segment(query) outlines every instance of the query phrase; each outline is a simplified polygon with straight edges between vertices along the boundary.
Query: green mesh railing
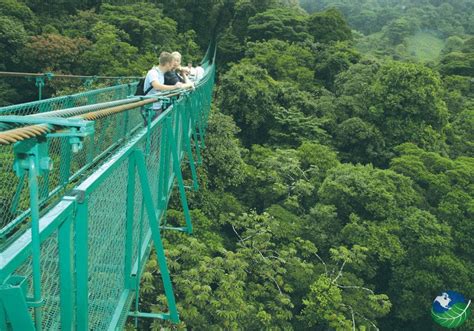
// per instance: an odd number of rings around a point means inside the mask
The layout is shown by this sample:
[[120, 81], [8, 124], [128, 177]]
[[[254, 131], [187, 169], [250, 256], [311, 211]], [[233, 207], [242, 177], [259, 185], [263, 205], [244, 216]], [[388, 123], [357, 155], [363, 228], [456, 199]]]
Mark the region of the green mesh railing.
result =
[[[134, 109], [96, 121], [95, 136], [86, 138], [82, 151], [75, 155], [70, 155], [70, 165], [61, 167], [65, 157], [61, 150], [61, 138], [48, 138], [49, 153], [55, 161], [55, 167], [46, 178], [38, 176], [38, 199], [30, 200], [32, 226], [3, 250], [0, 262], [0, 330], [60, 330], [113, 330], [122, 328], [128, 316], [161, 318], [177, 323], [179, 319], [160, 235], [163, 230], [175, 230], [191, 233], [192, 229], [181, 168], [185, 163], [191, 168], [194, 190], [198, 188], [195, 165], [200, 162], [200, 149], [204, 147], [204, 140], [214, 84], [215, 67], [213, 61], [205, 64], [205, 75], [195, 89], [170, 100], [172, 105], [146, 128], [142, 127], [139, 109]], [[151, 241], [155, 245], [169, 311], [161, 313], [130, 312], [130, 305], [139, 291], [140, 278], [151, 247]], [[165, 224], [164, 215], [174, 186], [178, 187], [186, 222], [183, 226], [172, 227]], [[42, 192], [52, 192], [66, 180], [71, 191], [68, 195], [49, 201], [50, 207], [42, 206], [43, 216], [38, 219], [34, 201], [40, 202]], [[71, 178], [88, 164], [90, 169], [74, 183]], [[28, 209], [26, 194], [17, 207], [23, 211]], [[105, 153], [111, 154], [98, 164], [92, 161]], [[35, 173], [30, 170], [29, 179], [22, 190], [28, 190], [30, 183]], [[10, 172], [12, 159], [0, 171]], [[2, 150], [0, 155], [8, 154], [11, 150]], [[69, 169], [68, 176], [62, 174], [65, 168]], [[38, 233], [35, 233], [35, 219], [38, 225]], [[11, 172], [9, 181], [15, 176]], [[35, 261], [39, 261], [39, 266], [35, 267]], [[115, 144], [118, 149], [110, 149]], [[18, 183], [12, 183], [10, 189]]]
[[113, 100], [122, 99], [135, 92], [137, 82], [133, 83], [125, 84], [98, 89], [70, 95], [57, 97], [15, 105], [12, 105], [0, 108], [0, 115], [26, 115], [40, 113], [62, 109], [81, 106], [109, 101]]
[[[83, 149], [78, 153], [71, 153], [67, 137], [49, 138], [48, 143], [49, 154], [53, 161], [54, 167], [47, 177], [40, 178], [40, 205], [50, 205], [58, 199], [61, 192], [69, 183], [83, 174], [87, 169], [120, 144], [141, 125], [141, 115], [136, 111], [121, 114], [117, 116], [97, 120], [95, 124], [95, 134], [85, 138]], [[15, 230], [18, 229], [18, 225], [30, 215], [29, 205], [28, 188], [25, 178], [15, 176], [13, 169], [14, 156], [13, 145], [0, 145], [0, 244]], [[28, 115], [106, 102], [123, 99], [130, 95], [135, 91], [137, 83], [133, 83], [90, 91], [72, 95], [0, 108], [0, 115]]]

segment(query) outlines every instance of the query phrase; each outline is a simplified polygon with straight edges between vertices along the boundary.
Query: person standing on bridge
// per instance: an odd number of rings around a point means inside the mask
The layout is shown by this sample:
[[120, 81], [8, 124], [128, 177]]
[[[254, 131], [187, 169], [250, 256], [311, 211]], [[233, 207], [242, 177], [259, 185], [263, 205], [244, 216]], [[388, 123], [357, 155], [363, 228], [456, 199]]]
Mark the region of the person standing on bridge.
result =
[[[165, 74], [174, 68], [175, 64], [174, 58], [171, 53], [165, 52], [161, 52], [159, 59], [159, 65], [153, 67], [147, 74], [144, 83], [144, 93], [148, 91], [147, 96], [151, 96], [163, 91], [167, 91], [179, 88], [187, 88], [192, 87], [192, 83], [188, 84], [179, 82], [177, 82], [173, 85], [165, 85]], [[155, 112], [154, 118], [160, 114], [162, 110], [163, 104], [161, 100], [157, 102], [153, 103], [152, 108]]]
[[165, 74], [165, 85], [174, 85], [179, 82], [181, 83], [188, 84], [190, 87], [194, 85], [189, 85], [189, 83], [191, 83], [187, 76], [189, 73], [188, 69], [184, 67], [181, 67], [181, 63], [182, 57], [180, 53], [176, 51], [170, 54], [173, 56], [174, 62], [173, 68]]

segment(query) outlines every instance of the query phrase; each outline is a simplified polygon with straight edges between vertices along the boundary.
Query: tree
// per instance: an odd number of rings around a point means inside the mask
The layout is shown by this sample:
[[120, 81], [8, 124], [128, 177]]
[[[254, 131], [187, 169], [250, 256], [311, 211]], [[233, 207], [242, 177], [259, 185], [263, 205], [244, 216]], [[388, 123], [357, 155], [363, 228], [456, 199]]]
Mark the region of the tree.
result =
[[[297, 149], [297, 154], [300, 160], [301, 168], [304, 172], [308, 173], [309, 181], [314, 187], [313, 192], [317, 192], [325, 179], [330, 169], [337, 167], [340, 164], [338, 155], [335, 151], [328, 147], [317, 143], [313, 141], [304, 141]], [[308, 211], [313, 206], [317, 199], [317, 194], [314, 194], [305, 201], [305, 207]]]
[[352, 117], [339, 124], [335, 133], [335, 144], [340, 152], [341, 158], [343, 161], [355, 163], [363, 163], [372, 162], [379, 165], [384, 158], [383, 155], [385, 147], [383, 136], [379, 130], [373, 125], [364, 121], [357, 117]]
[[329, 136], [326, 131], [322, 128], [324, 124], [322, 120], [316, 117], [310, 115], [306, 115], [294, 106], [292, 106], [288, 109], [279, 106], [274, 112], [275, 123], [274, 127], [269, 130], [269, 143], [280, 146], [296, 146], [307, 140], [313, 141], [324, 142], [329, 141]]
[[204, 164], [208, 174], [209, 188], [213, 190], [225, 191], [242, 183], [244, 179], [244, 164], [240, 154], [241, 153], [239, 143], [235, 136], [239, 131], [231, 117], [218, 112], [212, 112], [209, 121], [206, 139], [206, 147], [204, 155]]
[[449, 75], [473, 76], [474, 74], [474, 52], [451, 52], [444, 57], [440, 62], [440, 71], [442, 74]]
[[102, 22], [98, 22], [92, 30], [94, 37], [94, 44], [86, 51], [82, 55], [81, 60], [86, 71], [85, 73], [93, 75], [129, 75], [137, 70], [132, 71], [133, 61], [137, 56], [138, 49], [125, 42], [121, 41], [119, 37], [120, 31], [112, 25]]
[[376, 125], [379, 130], [384, 133], [386, 145], [388, 150], [404, 142], [413, 142], [426, 149], [440, 151], [444, 149], [444, 138], [443, 129], [447, 122], [448, 114], [446, 105], [442, 98], [443, 92], [440, 77], [436, 72], [421, 65], [408, 63], [388, 62], [380, 68], [371, 87], [372, 99], [366, 114], [363, 118]]
[[32, 10], [26, 5], [16, 0], [0, 0], [0, 17], [2, 16], [7, 17], [13, 20], [22, 27], [25, 27], [28, 32], [38, 32], [37, 19]]
[[385, 315], [390, 311], [391, 305], [386, 294], [376, 294], [372, 289], [365, 287], [361, 281], [353, 274], [344, 270], [352, 264], [356, 265], [361, 263], [365, 260], [367, 248], [355, 245], [350, 250], [342, 246], [336, 249], [331, 249], [331, 257], [334, 262], [338, 264], [337, 269], [329, 271], [330, 266], [325, 265], [327, 271], [318, 277], [316, 281], [310, 286], [310, 290], [303, 302], [305, 306], [299, 318], [304, 321], [307, 327], [323, 326], [323, 328], [329, 328], [338, 330], [357, 329], [363, 329], [376, 327], [374, 320]]
[[16, 101], [21, 99], [20, 95], [19, 95], [14, 86], [11, 85], [5, 82], [0, 82], [0, 107], [7, 106], [16, 102]]
[[[245, 44], [248, 34], [249, 19], [256, 15], [269, 9], [281, 7], [283, 0], [228, 0], [223, 3], [220, 11], [221, 15], [219, 22], [219, 30], [216, 32], [220, 41], [218, 44], [218, 58], [220, 62], [224, 64], [224, 69], [228, 69], [227, 62], [234, 62], [239, 60], [243, 57], [245, 50]], [[228, 21], [227, 25], [224, 23], [227, 18]], [[283, 4], [286, 7], [292, 4]]]
[[230, 64], [234, 64], [238, 61], [243, 57], [245, 52], [245, 48], [238, 38], [233, 32], [232, 26], [229, 26], [219, 37], [217, 45], [218, 49], [217, 56], [217, 60], [220, 67], [224, 67], [223, 69], [224, 73]]
[[473, 158], [463, 157], [451, 160], [436, 153], [425, 151], [411, 144], [404, 144], [395, 149], [400, 155], [391, 161], [391, 169], [412, 179], [418, 192], [423, 196], [427, 205], [425, 209], [429, 209], [445, 223], [451, 225], [455, 242], [456, 250], [465, 256], [471, 252], [470, 238], [472, 231], [467, 222], [472, 216], [472, 209], [470, 205], [474, 198], [474, 192], [470, 186], [473, 181], [472, 174], [474, 167]]
[[284, 41], [273, 39], [274, 40], [259, 42], [248, 42], [245, 57], [242, 62], [257, 65], [267, 70], [270, 75], [273, 79], [285, 81], [290, 85], [296, 84], [304, 88], [310, 88], [313, 84], [313, 80], [314, 74], [312, 69], [314, 66], [314, 57], [309, 48], [293, 43], [291, 44]]
[[65, 0], [59, 2], [55, 1], [31, 0], [25, 0], [26, 4], [35, 12], [40, 13], [45, 16], [48, 15], [52, 17], [61, 15], [66, 14], [74, 14], [78, 10], [89, 9], [95, 6], [97, 6], [102, 2], [99, 0], [85, 0], [83, 1]]
[[[76, 71], [80, 64], [80, 59], [82, 54], [91, 47], [91, 42], [84, 38], [71, 38], [56, 34], [45, 34], [47, 35], [32, 36], [29, 41], [25, 46], [22, 56], [29, 69], [36, 72], [43, 72], [47, 71], [71, 73], [81, 73]], [[31, 64], [29, 64], [32, 58], [37, 60]]]
[[0, 55], [1, 53], [0, 67], [3, 70], [5, 70], [19, 63], [18, 55], [20, 51], [27, 42], [27, 34], [24, 28], [23, 24], [11, 18], [3, 16], [0, 16]]
[[308, 17], [305, 13], [295, 9], [279, 8], [275, 8], [258, 14], [249, 19], [248, 34], [251, 40], [262, 40], [278, 39], [290, 42], [299, 42], [307, 40], [312, 37], [306, 32], [307, 28], [306, 26]]
[[337, 10], [332, 8], [325, 11], [312, 14], [309, 19], [308, 26], [308, 30], [316, 42], [327, 43], [334, 41], [342, 41], [351, 40], [352, 38], [351, 30], [344, 19], [341, 13]]
[[408, 178], [393, 171], [377, 169], [370, 165], [363, 166], [361, 165], [343, 164], [338, 167], [330, 170], [318, 192], [319, 201], [324, 204], [336, 206], [339, 219], [343, 223], [348, 222], [350, 214], [355, 214], [364, 219], [381, 221], [398, 214], [400, 210], [415, 205], [420, 201], [420, 196], [412, 189], [412, 181]]
[[450, 154], [454, 156], [459, 156], [463, 155], [465, 156], [474, 157], [474, 108], [470, 108], [463, 111], [457, 115], [455, 119], [451, 124], [448, 131], [448, 137], [447, 142], [450, 146]]
[[177, 31], [177, 23], [169, 17], [164, 17], [163, 12], [152, 4], [143, 5], [143, 3], [137, 3], [124, 6], [115, 6], [108, 4], [102, 4], [100, 12], [100, 18], [107, 23], [115, 26], [118, 30], [127, 33], [121, 39], [142, 51], [149, 50], [153, 50], [159, 47], [162, 49], [181, 49], [180, 45], [176, 45]]
[[196, 41], [202, 48], [206, 47], [211, 39], [214, 28], [222, 28], [222, 24], [221, 20], [225, 20], [226, 24], [231, 18], [231, 12], [236, 1], [234, 0], [221, 1], [209, 0], [202, 0], [198, 2], [190, 0], [163, 0], [159, 1], [163, 8], [163, 12], [167, 17], [171, 18], [178, 23], [178, 31], [183, 32], [191, 30], [195, 31], [197, 36]]
[[392, 45], [396, 45], [401, 44], [403, 40], [414, 32], [416, 28], [415, 24], [411, 21], [404, 18], [400, 18], [394, 20], [387, 25], [384, 29], [384, 35]]
[[218, 106], [224, 114], [232, 115], [237, 125], [241, 130], [241, 135], [244, 145], [248, 147], [250, 143], [265, 142], [268, 138], [268, 133], [274, 122], [276, 88], [277, 86], [276, 82], [268, 75], [267, 71], [257, 66], [242, 63], [233, 66], [222, 78], [221, 84], [219, 88], [219, 95]]
[[315, 70], [315, 80], [323, 85], [330, 90], [334, 90], [334, 82], [337, 75], [346, 70], [352, 65], [358, 62], [360, 58], [360, 54], [353, 49], [347, 42], [337, 42], [329, 45], [318, 45], [315, 49], [315, 57], [316, 61]]
[[424, 300], [420, 302], [419, 298], [434, 298], [440, 289], [449, 288], [465, 293], [472, 293], [472, 284], [468, 267], [452, 253], [453, 244], [450, 227], [438, 221], [436, 217], [425, 211], [414, 209], [408, 209], [401, 224], [400, 238], [407, 251], [406, 258], [399, 264], [393, 266], [393, 276], [390, 282], [389, 296], [393, 299], [394, 307], [392, 325], [396, 324], [403, 328], [410, 327], [421, 328], [431, 322], [430, 316], [426, 312], [431, 308], [431, 300]]
[[[241, 199], [261, 212], [272, 205], [277, 204], [282, 204], [291, 211], [300, 208], [298, 201], [298, 194], [294, 195], [297, 186], [307, 187], [305, 179], [307, 179], [305, 172], [301, 169], [299, 161], [295, 150], [289, 149], [280, 149], [275, 151], [258, 145], [254, 145], [246, 159], [247, 167], [247, 178], [240, 189], [241, 193]], [[296, 190], [306, 195], [310, 195], [311, 191], [311, 186], [308, 190]], [[286, 200], [287, 204], [283, 204]]]

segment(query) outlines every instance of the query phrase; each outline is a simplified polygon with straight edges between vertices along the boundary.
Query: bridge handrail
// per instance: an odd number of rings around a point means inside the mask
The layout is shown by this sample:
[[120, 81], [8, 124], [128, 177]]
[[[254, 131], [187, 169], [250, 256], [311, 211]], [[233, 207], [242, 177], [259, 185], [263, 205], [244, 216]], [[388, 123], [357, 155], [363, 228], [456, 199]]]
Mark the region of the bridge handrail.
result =
[[[145, 128], [136, 127], [127, 143], [123, 141], [120, 148], [88, 177], [73, 187], [70, 194], [62, 197], [60, 201], [39, 219], [39, 232], [36, 240], [33, 229], [28, 229], [0, 255], [0, 291], [11, 289], [5, 285], [13, 278], [16, 286], [29, 293], [28, 300], [24, 297], [10, 300], [35, 307], [36, 328], [53, 329], [70, 329], [75, 320], [77, 329], [112, 329], [123, 326], [133, 296], [137, 293], [141, 275], [152, 239], [156, 246], [169, 312], [153, 315], [158, 318], [168, 319], [175, 323], [179, 321], [171, 283], [166, 271], [166, 261], [160, 235], [160, 230], [172, 228], [162, 222], [173, 187], [178, 185], [187, 224], [174, 230], [192, 233], [192, 228], [181, 170], [184, 158], [187, 157], [193, 178], [193, 188], [198, 189], [195, 164], [200, 162], [200, 150], [204, 145], [204, 139], [210, 108], [215, 72], [215, 65], [206, 66], [206, 74], [195, 90], [175, 99], [167, 110]], [[7, 315], [14, 328], [34, 327], [30, 312], [7, 310]], [[35, 279], [30, 257], [32, 252], [41, 256], [41, 279]], [[32, 284], [40, 282], [43, 289], [42, 303], [30, 301], [36, 288]], [[35, 252], [34, 241], [41, 238], [40, 251]], [[192, 142], [198, 159], [194, 162]], [[2, 316], [0, 316], [0, 329], [2, 329]], [[112, 239], [115, 245], [108, 244]]]

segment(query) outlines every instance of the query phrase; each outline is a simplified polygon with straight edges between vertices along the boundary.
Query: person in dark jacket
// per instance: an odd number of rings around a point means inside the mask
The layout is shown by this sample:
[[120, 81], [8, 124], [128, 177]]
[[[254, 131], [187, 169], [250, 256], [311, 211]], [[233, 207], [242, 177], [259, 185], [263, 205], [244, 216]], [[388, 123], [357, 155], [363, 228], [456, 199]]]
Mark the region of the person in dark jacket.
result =
[[187, 68], [185, 68], [181, 67], [181, 61], [182, 55], [178, 52], [173, 52], [172, 55], [174, 60], [174, 64], [172, 70], [168, 71], [165, 75], [165, 85], [175, 85], [178, 83], [189, 84], [193, 84], [189, 80], [187, 76], [188, 75]]

